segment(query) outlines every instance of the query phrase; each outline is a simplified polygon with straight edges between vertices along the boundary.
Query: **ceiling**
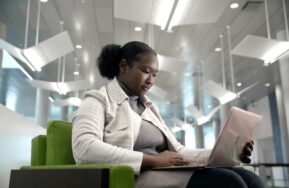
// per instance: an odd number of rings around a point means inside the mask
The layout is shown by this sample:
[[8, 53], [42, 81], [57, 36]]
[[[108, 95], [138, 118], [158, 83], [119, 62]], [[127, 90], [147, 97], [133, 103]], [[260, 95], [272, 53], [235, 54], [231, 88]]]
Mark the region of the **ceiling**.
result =
[[[168, 92], [167, 96], [158, 102], [163, 113], [169, 116], [173, 114], [183, 115], [185, 107], [194, 102], [194, 74], [198, 71], [202, 72], [201, 82], [204, 83], [208, 80], [212, 80], [217, 83], [222, 84], [222, 76], [221, 53], [213, 51], [216, 47], [220, 47], [220, 40], [219, 35], [223, 35], [224, 42], [225, 74], [227, 89], [232, 90], [232, 83], [229, 60], [228, 41], [226, 26], [230, 26], [232, 48], [238, 44], [246, 35], [251, 34], [267, 37], [264, 2], [260, 0], [217, 0], [213, 1], [207, 0], [191, 0], [192, 6], [183, 25], [173, 27], [171, 32], [163, 31], [160, 26], [152, 24], [151, 16], [146, 15], [153, 11], [154, 0], [140, 0], [130, 4], [128, 0], [49, 0], [45, 3], [41, 3], [39, 41], [43, 41], [61, 32], [60, 21], [64, 22], [64, 30], [68, 31], [74, 45], [81, 44], [83, 49], [76, 49], [66, 57], [65, 81], [75, 80], [74, 72], [76, 63], [80, 63], [80, 78], [89, 79], [92, 84], [93, 88], [98, 88], [107, 82], [105, 79], [101, 78], [96, 68], [95, 61], [102, 47], [110, 43], [124, 44], [129, 41], [135, 40], [147, 42], [161, 55], [180, 59], [186, 61], [178, 64], [182, 71], [174, 74], [170, 71], [161, 71], [156, 83], [158, 87]], [[278, 63], [265, 67], [260, 60], [236, 56], [232, 56], [235, 84], [241, 81], [242, 87], [236, 87], [236, 93], [249, 85], [259, 81], [257, 86], [243, 94], [238, 100], [239, 105], [246, 105], [266, 95], [274, 90], [274, 84], [279, 82]], [[23, 49], [24, 42], [27, 4], [27, 0], [0, 0], [0, 22], [4, 23], [7, 28], [5, 40]], [[270, 30], [272, 38], [276, 38], [276, 32], [285, 28], [282, 4], [282, 0], [268, 0], [270, 24]], [[34, 78], [53, 82], [57, 78], [58, 64], [54, 62], [44, 67], [40, 73], [33, 72], [25, 67]], [[31, 0], [28, 46], [33, 46], [35, 42], [38, 0]], [[216, 101], [203, 93], [202, 98], [204, 104], [217, 105]], [[239, 2], [239, 8], [231, 9], [229, 4]], [[133, 29], [138, 26], [143, 29], [138, 32]], [[264, 83], [270, 83], [271, 87], [265, 87]], [[59, 97], [58, 93], [54, 93], [53, 97]], [[287, 0], [287, 16], [289, 9]], [[152, 99], [159, 99], [153, 95]]]

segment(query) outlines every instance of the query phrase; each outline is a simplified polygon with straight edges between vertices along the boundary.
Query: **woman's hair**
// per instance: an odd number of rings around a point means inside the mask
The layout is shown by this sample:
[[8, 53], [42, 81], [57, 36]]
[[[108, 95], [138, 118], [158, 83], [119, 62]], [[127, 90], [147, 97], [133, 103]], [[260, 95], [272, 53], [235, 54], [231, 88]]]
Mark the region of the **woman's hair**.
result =
[[127, 42], [124, 46], [122, 46], [114, 44], [110, 44], [103, 47], [99, 56], [97, 59], [97, 65], [101, 76], [105, 77], [109, 79], [112, 79], [119, 74], [119, 63], [122, 59], [126, 59], [130, 67], [132, 67], [134, 62], [138, 60], [141, 55], [146, 55], [144, 54], [152, 53], [156, 56], [156, 52], [150, 47], [146, 44], [142, 42], [137, 41]]

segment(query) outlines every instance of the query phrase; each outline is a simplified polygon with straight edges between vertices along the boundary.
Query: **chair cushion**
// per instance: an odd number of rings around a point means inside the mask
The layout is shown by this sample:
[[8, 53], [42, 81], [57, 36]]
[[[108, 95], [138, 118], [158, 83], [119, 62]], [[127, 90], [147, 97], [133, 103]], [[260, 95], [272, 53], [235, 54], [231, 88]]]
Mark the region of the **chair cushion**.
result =
[[47, 140], [46, 161], [46, 165], [58, 165], [75, 164], [75, 162], [72, 153], [71, 137], [72, 133], [72, 123], [68, 122], [60, 121], [52, 121], [48, 123], [47, 134]]

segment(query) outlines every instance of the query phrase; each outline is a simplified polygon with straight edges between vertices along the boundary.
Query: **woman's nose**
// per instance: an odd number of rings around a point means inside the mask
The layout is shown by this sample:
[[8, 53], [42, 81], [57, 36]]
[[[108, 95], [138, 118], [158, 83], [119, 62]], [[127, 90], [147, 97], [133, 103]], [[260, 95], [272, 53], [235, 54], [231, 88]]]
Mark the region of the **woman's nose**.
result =
[[152, 84], [153, 85], [155, 80], [155, 76], [154, 78], [153, 74], [149, 74], [149, 75], [146, 81], [147, 81], [148, 84]]

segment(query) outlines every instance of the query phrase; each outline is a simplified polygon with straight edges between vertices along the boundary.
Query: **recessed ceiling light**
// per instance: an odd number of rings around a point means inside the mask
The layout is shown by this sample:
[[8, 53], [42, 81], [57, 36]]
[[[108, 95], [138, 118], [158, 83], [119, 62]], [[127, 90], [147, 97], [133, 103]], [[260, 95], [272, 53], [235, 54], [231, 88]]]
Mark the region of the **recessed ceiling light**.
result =
[[136, 31], [141, 31], [142, 29], [142, 28], [138, 26], [133, 29]]
[[39, 0], [44, 3], [48, 2], [48, 0]]
[[239, 7], [239, 4], [237, 3], [232, 3], [230, 6], [230, 8], [235, 9]]
[[75, 47], [78, 49], [82, 49], [82, 45], [76, 45]]
[[242, 85], [242, 83], [238, 82], [237, 85], [239, 87], [243, 86]]
[[79, 75], [79, 72], [78, 71], [74, 71], [73, 74], [75, 75]]
[[270, 83], [266, 83], [265, 86], [265, 87], [269, 87], [270, 85]]
[[220, 52], [221, 50], [221, 48], [219, 47], [217, 47], [213, 50], [216, 52]]

